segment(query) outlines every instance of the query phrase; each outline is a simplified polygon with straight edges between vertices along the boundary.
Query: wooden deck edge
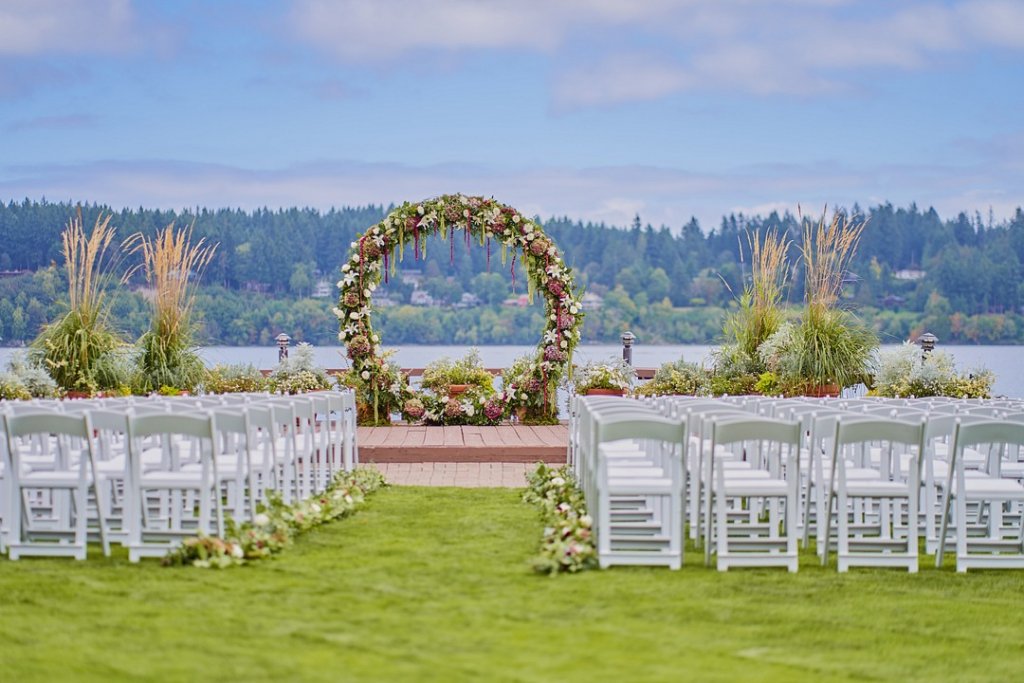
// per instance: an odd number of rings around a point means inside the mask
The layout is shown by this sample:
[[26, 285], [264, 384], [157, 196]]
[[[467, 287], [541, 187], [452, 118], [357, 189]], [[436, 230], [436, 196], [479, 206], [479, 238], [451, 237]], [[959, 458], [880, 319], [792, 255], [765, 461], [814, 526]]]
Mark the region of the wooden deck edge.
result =
[[552, 464], [563, 464], [566, 459], [566, 446], [532, 447], [499, 446], [481, 447], [449, 446], [418, 446], [414, 447], [392, 446], [361, 446], [359, 448], [359, 461], [365, 463], [468, 462], [474, 463], [489, 462], [506, 462], [529, 463], [540, 461]]

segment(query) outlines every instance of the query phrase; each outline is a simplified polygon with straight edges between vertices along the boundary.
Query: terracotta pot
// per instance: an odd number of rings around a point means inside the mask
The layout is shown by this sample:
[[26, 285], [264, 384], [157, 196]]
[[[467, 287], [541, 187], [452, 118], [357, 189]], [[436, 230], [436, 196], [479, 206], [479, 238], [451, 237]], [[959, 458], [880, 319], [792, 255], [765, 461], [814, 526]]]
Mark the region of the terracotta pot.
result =
[[448, 395], [452, 397], [460, 395], [464, 393], [468, 390], [470, 385], [464, 384], [451, 384], [448, 388]]
[[624, 396], [624, 390], [620, 389], [591, 388], [586, 391], [586, 395], [591, 396]]
[[[374, 407], [372, 403], [367, 403], [357, 402], [356, 406], [357, 414], [357, 423], [367, 425], [374, 424]], [[390, 424], [390, 414], [383, 406], [379, 406], [376, 425]]]
[[817, 398], [826, 397], [837, 397], [841, 394], [842, 388], [837, 384], [809, 385], [804, 386], [803, 393], [804, 396]]

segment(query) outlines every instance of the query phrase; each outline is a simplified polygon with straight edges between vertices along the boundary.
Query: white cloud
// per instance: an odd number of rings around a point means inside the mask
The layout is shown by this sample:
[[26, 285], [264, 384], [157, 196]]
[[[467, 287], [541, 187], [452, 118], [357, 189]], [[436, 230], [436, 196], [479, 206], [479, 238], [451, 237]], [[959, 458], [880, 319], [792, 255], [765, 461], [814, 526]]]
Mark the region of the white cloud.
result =
[[1024, 201], [1018, 189], [1024, 186], [1024, 170], [989, 160], [970, 167], [914, 166], [845, 167], [835, 164], [751, 166], [717, 174], [695, 173], [680, 169], [645, 166], [615, 166], [578, 169], [562, 167], [504, 169], [466, 164], [423, 166], [378, 163], [338, 162], [301, 165], [272, 171], [183, 162], [106, 162], [75, 166], [46, 166], [0, 170], [0, 199], [40, 198], [96, 201], [118, 207], [144, 206], [165, 208], [238, 206], [243, 208], [309, 206], [325, 209], [334, 206], [399, 203], [454, 192], [492, 196], [531, 215], [555, 216], [627, 226], [637, 213], [645, 223], [679, 228], [695, 215], [705, 229], [717, 227], [723, 214], [740, 211], [748, 215], [790, 210], [799, 204], [812, 213], [824, 205], [849, 207], [858, 201], [863, 208], [885, 200], [897, 205], [934, 206], [943, 217], [992, 208], [997, 219], [1008, 218]]
[[136, 29], [136, 17], [130, 0], [5, 0], [0, 6], [0, 54], [23, 57], [54, 53], [79, 54], [122, 52], [138, 44], [139, 33]]
[[[347, 61], [396, 61], [410, 51], [450, 53], [498, 49], [553, 53], [553, 101], [558, 109], [651, 100], [694, 89], [726, 90], [761, 95], [806, 95], [840, 92], [853, 88], [852, 72], [865, 69], [922, 70], [948, 55], [992, 47], [1024, 49], [1024, 4], [1016, 0], [967, 0], [953, 5], [930, 3], [872, 3], [868, 16], [861, 4], [846, 0], [782, 0], [770, 3], [753, 0], [650, 0], [641, 3], [612, 0], [492, 0], [486, 3], [473, 0], [293, 0], [291, 19], [296, 35], [321, 50]], [[636, 55], [638, 45], [645, 46], [642, 58]]]
[[1009, 48], [1024, 49], [1024, 4], [1017, 0], [977, 0], [966, 2], [959, 6], [957, 12], [968, 30], [978, 42]]

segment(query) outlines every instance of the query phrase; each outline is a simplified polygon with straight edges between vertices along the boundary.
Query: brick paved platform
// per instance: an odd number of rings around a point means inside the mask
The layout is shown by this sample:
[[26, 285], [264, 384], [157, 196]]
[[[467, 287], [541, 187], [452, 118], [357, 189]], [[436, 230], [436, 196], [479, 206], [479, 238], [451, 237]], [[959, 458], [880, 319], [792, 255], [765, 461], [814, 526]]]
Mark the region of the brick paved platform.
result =
[[523, 425], [430, 427], [417, 425], [398, 425], [386, 427], [359, 427], [357, 437], [360, 463], [533, 463], [538, 461], [565, 463], [569, 429], [565, 424], [548, 426], [527, 426]]
[[423, 462], [419, 463], [380, 463], [368, 465], [378, 469], [392, 485], [478, 487], [522, 487], [526, 485], [525, 474], [534, 466], [528, 463], [474, 462]]

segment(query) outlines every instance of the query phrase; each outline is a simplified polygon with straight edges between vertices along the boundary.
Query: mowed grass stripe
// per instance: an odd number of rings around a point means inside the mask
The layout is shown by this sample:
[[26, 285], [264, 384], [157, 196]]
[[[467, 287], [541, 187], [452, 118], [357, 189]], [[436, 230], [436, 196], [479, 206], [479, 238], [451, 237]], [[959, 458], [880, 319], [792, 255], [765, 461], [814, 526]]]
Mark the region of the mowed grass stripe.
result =
[[527, 566], [541, 534], [537, 517], [515, 490], [400, 487], [379, 492], [354, 516], [305, 535], [279, 558], [224, 572], [163, 568], [151, 561], [132, 567], [122, 554], [109, 561], [94, 554], [85, 564], [61, 560], [0, 561], [0, 658], [4, 680], [193, 680], [200, 677], [258, 680], [592, 681], [597, 680], [1011, 680], [1018, 677], [1024, 654], [1023, 572], [979, 572], [962, 576], [945, 569], [912, 576], [897, 571], [871, 570], [842, 575], [817, 567], [809, 555], [797, 576], [774, 570], [739, 570], [724, 574], [702, 567], [700, 555], [690, 552], [683, 571], [625, 567], [551, 579], [534, 575]]

